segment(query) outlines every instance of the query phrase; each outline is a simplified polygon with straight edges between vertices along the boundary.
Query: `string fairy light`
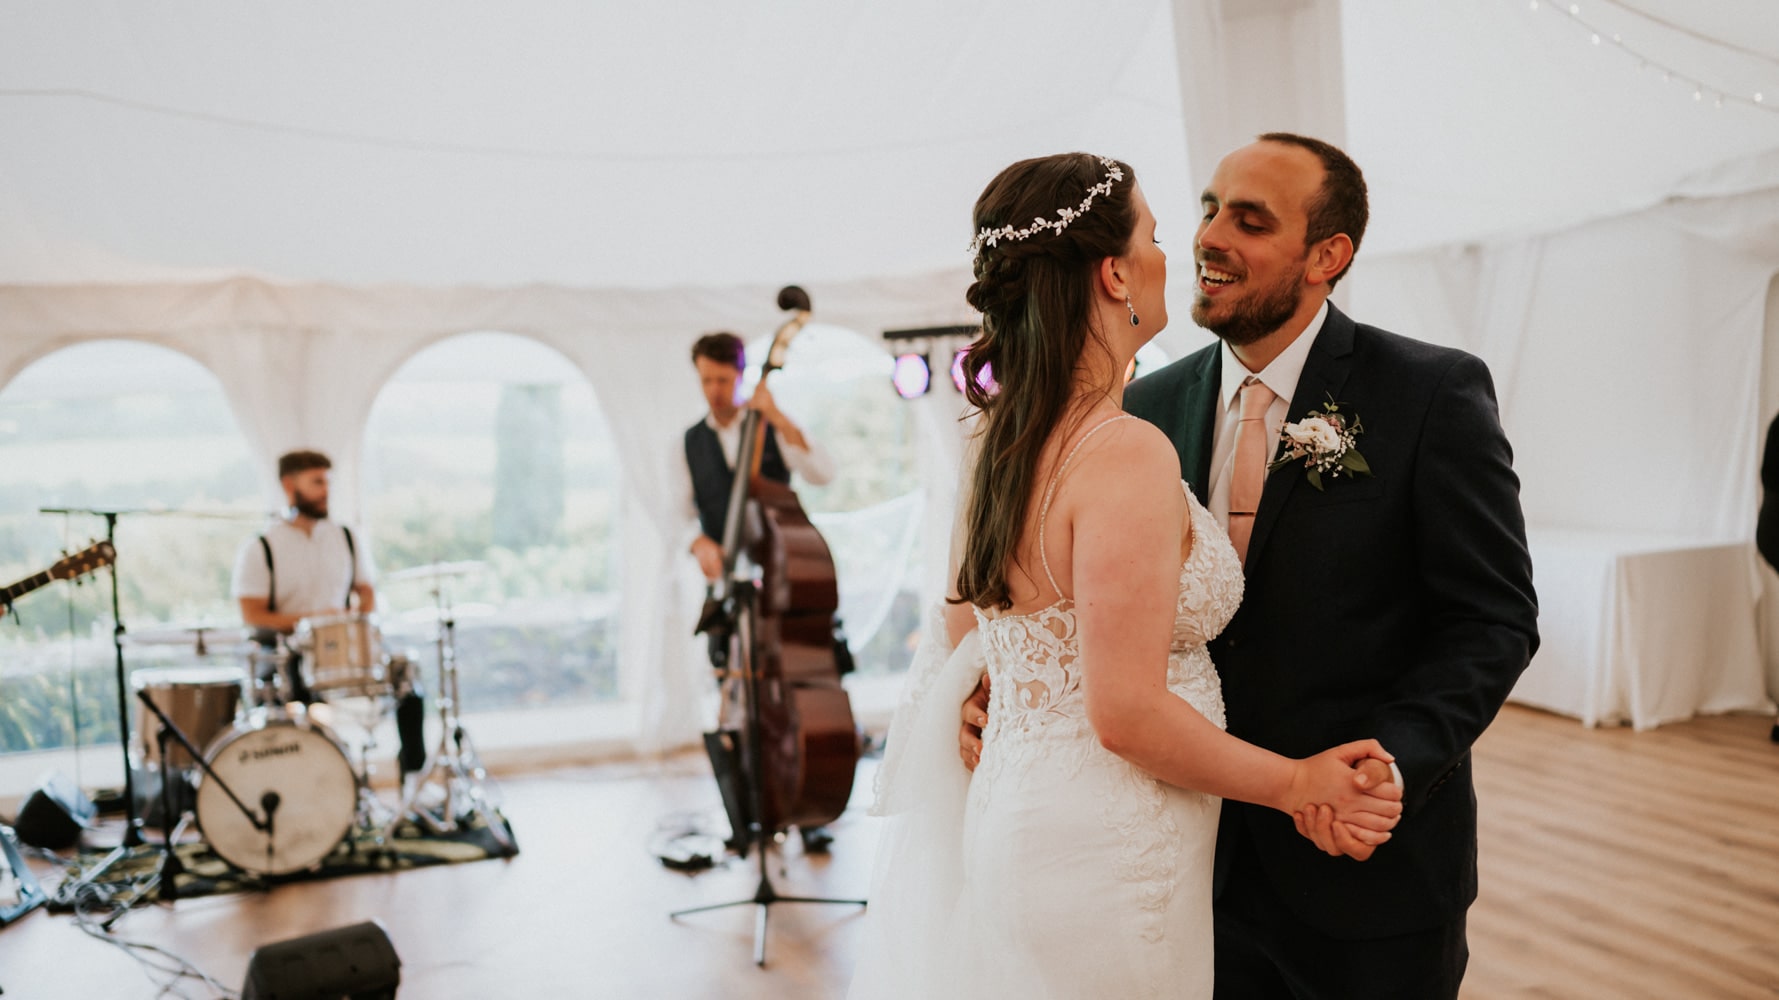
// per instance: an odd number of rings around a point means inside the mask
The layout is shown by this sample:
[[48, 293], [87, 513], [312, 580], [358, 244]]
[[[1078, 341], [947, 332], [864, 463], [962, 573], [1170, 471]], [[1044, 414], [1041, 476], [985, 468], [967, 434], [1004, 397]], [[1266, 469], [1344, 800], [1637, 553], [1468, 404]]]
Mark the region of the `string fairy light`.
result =
[[[1607, 43], [1637, 60], [1638, 71], [1655, 70], [1664, 83], [1677, 83], [1691, 89], [1693, 102], [1703, 104], [1710, 95], [1714, 109], [1722, 109], [1728, 102], [1772, 113], [1779, 113], [1779, 102], [1769, 102], [1763, 89], [1741, 94], [1716, 85], [1663, 63], [1644, 50], [1627, 45], [1619, 33], [1605, 34], [1601, 28], [1584, 17], [1579, 3], [1560, 4], [1550, 3], [1550, 10], [1563, 16], [1589, 37], [1590, 45], [1604, 48]], [[1624, 4], [1614, 4], [1622, 9], [1694, 38], [1729, 50], [1758, 56], [1772, 63], [1772, 58], [1708, 36], [1650, 15]], [[1528, 0], [1528, 9], [1536, 14], [1547, 6], [1538, 0]], [[1609, 3], [1613, 0], [1599, 0]]]

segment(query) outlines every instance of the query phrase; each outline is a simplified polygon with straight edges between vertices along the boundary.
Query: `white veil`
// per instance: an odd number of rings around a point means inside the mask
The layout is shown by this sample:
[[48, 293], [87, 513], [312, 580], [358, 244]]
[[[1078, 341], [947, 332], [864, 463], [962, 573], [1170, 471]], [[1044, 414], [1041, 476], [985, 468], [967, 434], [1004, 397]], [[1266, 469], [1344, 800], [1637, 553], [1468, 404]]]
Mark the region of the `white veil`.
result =
[[[957, 985], [946, 956], [957, 954], [961, 938], [952, 920], [963, 879], [962, 859], [964, 808], [970, 777], [959, 755], [957, 740], [961, 705], [977, 685], [985, 669], [977, 632], [971, 630], [953, 649], [949, 642], [941, 601], [931, 607], [891, 725], [875, 785], [876, 799], [870, 814], [883, 817], [860, 954], [848, 1000], [883, 1000], [946, 995]], [[966, 449], [958, 511], [966, 509], [974, 447]], [[952, 568], [955, 574], [960, 552], [961, 516], [954, 519]]]

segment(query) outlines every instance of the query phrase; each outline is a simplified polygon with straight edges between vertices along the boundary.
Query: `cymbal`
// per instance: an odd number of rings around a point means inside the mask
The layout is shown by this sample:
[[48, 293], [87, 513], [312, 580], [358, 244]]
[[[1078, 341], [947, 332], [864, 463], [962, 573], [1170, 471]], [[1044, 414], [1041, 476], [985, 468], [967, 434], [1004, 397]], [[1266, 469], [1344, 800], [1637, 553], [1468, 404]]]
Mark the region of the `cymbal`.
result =
[[383, 582], [395, 582], [413, 579], [433, 579], [468, 575], [480, 572], [487, 568], [487, 563], [480, 561], [470, 560], [466, 561], [432, 563], [391, 573], [383, 577]]
[[450, 610], [428, 607], [417, 608], [402, 612], [384, 615], [381, 624], [381, 630], [387, 635], [399, 635], [434, 629], [447, 618], [458, 622], [493, 617], [497, 610], [493, 605], [481, 603], [466, 603], [455, 606]]
[[172, 624], [125, 633], [125, 641], [129, 644], [163, 646], [223, 646], [245, 642], [253, 636], [250, 630], [238, 624], [212, 623], [196, 623], [192, 624]]

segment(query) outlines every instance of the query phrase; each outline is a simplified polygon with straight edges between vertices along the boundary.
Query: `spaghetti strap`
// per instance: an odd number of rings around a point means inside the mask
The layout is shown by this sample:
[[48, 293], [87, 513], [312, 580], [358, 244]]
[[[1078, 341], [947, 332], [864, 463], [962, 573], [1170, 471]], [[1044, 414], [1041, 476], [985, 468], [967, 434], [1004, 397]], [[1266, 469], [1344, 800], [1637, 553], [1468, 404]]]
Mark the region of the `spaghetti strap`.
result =
[[1064, 596], [1052, 573], [1047, 556], [1045, 541], [1047, 514], [1062, 477], [1078, 451], [1098, 431], [1111, 423], [1134, 418], [1131, 414], [1121, 414], [1105, 420], [1096, 425], [1080, 438], [1053, 475], [1048, 485], [1040, 510], [1038, 542], [1040, 557], [1047, 579], [1059, 598]]

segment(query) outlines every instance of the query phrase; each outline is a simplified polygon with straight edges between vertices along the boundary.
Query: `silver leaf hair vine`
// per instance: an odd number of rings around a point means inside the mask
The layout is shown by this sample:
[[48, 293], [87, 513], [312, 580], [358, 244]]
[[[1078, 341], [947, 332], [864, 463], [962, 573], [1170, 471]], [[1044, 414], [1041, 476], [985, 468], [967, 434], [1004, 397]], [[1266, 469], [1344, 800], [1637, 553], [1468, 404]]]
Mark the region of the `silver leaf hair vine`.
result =
[[1049, 219], [1042, 216], [1034, 217], [1030, 225], [1020, 229], [1011, 224], [992, 229], [984, 226], [971, 242], [970, 251], [973, 261], [979, 258], [984, 248], [996, 246], [1000, 242], [1019, 242], [1046, 230], [1060, 234], [1075, 220], [1089, 211], [1096, 197], [1110, 194], [1115, 183], [1124, 180], [1124, 173], [1116, 161], [1108, 157], [1098, 157], [1107, 172], [1100, 182], [1088, 188], [1086, 195], [1076, 208], [1063, 207], [1056, 210], [1057, 219]]

